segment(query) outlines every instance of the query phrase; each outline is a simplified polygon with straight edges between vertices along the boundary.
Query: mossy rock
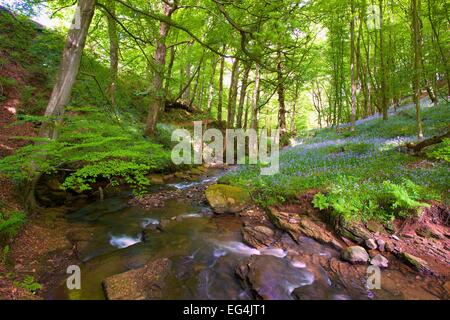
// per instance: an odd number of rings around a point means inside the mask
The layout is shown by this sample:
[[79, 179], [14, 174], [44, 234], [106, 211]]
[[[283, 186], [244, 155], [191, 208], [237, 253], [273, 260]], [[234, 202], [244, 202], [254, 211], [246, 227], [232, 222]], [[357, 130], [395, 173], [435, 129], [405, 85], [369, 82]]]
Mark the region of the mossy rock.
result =
[[243, 188], [232, 186], [220, 184], [216, 184], [209, 187], [205, 192], [206, 197], [209, 204], [212, 208], [214, 212], [220, 214], [231, 213], [233, 214], [241, 212], [247, 208], [251, 203], [251, 198], [249, 192]]
[[406, 263], [418, 271], [423, 273], [427, 273], [431, 271], [430, 270], [428, 263], [422, 259], [410, 254], [403, 252], [404, 253], [400, 253], [400, 258]]

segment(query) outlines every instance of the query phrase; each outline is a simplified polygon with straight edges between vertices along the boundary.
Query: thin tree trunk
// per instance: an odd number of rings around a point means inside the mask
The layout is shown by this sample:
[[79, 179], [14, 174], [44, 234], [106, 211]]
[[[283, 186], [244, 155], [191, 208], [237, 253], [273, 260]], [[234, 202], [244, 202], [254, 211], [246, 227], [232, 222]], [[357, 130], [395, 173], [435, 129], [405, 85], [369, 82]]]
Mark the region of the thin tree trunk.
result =
[[351, 0], [351, 16], [352, 14], [350, 25], [350, 34], [351, 38], [350, 42], [351, 48], [350, 66], [351, 70], [351, 131], [355, 131], [356, 121], [356, 107], [357, 99], [356, 101], [357, 87], [356, 81], [355, 58], [355, 9], [354, 0]]
[[252, 124], [251, 128], [257, 131], [258, 129], [258, 116], [259, 108], [260, 88], [260, 68], [259, 64], [256, 64], [255, 71], [255, 80], [253, 96], [252, 103]]
[[279, 125], [279, 128], [282, 134], [286, 134], [286, 117], [285, 96], [285, 89], [283, 81], [283, 62], [281, 59], [281, 53], [278, 53], [277, 75], [278, 86], [278, 90], [279, 110], [279, 117], [278, 121]]
[[[164, 109], [165, 99], [163, 87], [165, 72], [166, 52], [167, 50], [165, 41], [170, 29], [170, 24], [161, 21], [160, 24], [159, 37], [156, 41], [156, 49], [154, 57], [155, 69], [153, 80], [153, 92], [154, 92], [149, 109], [145, 132], [147, 136], [153, 136], [155, 132], [157, 122], [159, 114]], [[169, 17], [171, 16], [174, 10], [170, 5], [164, 2], [163, 7], [163, 12], [164, 16]]]
[[224, 74], [225, 60], [222, 56], [221, 60], [220, 69], [219, 84], [218, 96], [217, 119], [220, 125], [221, 125], [222, 121], [222, 117], [223, 97], [223, 86]]
[[212, 111], [212, 105], [214, 94], [214, 85], [216, 70], [218, 61], [217, 59], [213, 59], [212, 66], [211, 78], [210, 79], [208, 94], [208, 99], [207, 106], [208, 114], [211, 115]]
[[237, 125], [236, 123], [237, 128], [242, 128], [244, 107], [246, 96], [248, 84], [248, 79], [250, 71], [251, 65], [247, 64], [245, 68], [241, 84], [240, 98], [239, 102], [237, 118]]
[[169, 61], [168, 68], [167, 77], [165, 82], [164, 95], [167, 101], [168, 97], [170, 100], [170, 84], [172, 77], [173, 68], [175, 57], [175, 50], [174, 46], [171, 46], [170, 49]]
[[413, 56], [413, 68], [414, 78], [413, 82], [414, 94], [414, 101], [416, 109], [417, 135], [419, 139], [423, 139], [423, 130], [420, 112], [420, 95], [421, 91], [420, 82], [420, 78], [422, 73], [421, 52], [421, 31], [419, 18], [420, 6], [420, 0], [411, 0], [412, 29]]
[[249, 91], [248, 91], [246, 97], [245, 109], [244, 122], [244, 129], [246, 130], [248, 127], [249, 109], [250, 109], [251, 95]]
[[107, 2], [106, 6], [108, 9], [110, 14], [106, 15], [107, 19], [109, 40], [110, 48], [109, 54], [110, 58], [110, 76], [109, 80], [108, 93], [110, 101], [112, 105], [113, 109], [116, 109], [116, 100], [117, 78], [118, 74], [119, 54], [119, 42], [117, 30], [117, 24], [115, 19], [116, 15], [116, 5], [114, 1], [110, 1], [112, 2]]
[[231, 82], [229, 90], [228, 103], [227, 129], [228, 128], [233, 128], [234, 126], [235, 116], [237, 97], [238, 86], [239, 72], [239, 68], [240, 60], [237, 58], [235, 58], [232, 68]]
[[384, 120], [388, 120], [388, 103], [387, 97], [386, 74], [386, 70], [384, 53], [384, 42], [383, 29], [384, 23], [383, 18], [384, 20], [383, 13], [383, 0], [379, 0], [380, 20], [379, 42], [380, 46], [380, 61], [381, 83], [380, 92], [381, 98], [380, 105]]

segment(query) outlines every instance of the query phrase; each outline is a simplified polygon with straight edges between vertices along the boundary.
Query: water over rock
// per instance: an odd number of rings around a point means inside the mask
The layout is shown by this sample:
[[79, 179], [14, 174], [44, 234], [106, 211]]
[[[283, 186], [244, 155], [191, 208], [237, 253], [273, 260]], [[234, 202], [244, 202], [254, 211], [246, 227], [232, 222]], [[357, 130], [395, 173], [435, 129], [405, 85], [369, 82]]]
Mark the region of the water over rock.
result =
[[253, 294], [255, 299], [270, 300], [289, 300], [293, 299], [291, 294], [295, 289], [303, 286], [312, 284], [314, 281], [314, 275], [306, 270], [294, 267], [288, 260], [279, 258], [272, 256], [260, 255], [262, 256], [252, 256], [241, 263], [236, 269], [236, 273], [242, 281], [243, 286]]
[[165, 280], [168, 274], [170, 273], [172, 264], [170, 260], [163, 258], [147, 263], [144, 267], [109, 277], [102, 282], [106, 298], [109, 300], [148, 300], [161, 299], [163, 295], [163, 291], [165, 286]]

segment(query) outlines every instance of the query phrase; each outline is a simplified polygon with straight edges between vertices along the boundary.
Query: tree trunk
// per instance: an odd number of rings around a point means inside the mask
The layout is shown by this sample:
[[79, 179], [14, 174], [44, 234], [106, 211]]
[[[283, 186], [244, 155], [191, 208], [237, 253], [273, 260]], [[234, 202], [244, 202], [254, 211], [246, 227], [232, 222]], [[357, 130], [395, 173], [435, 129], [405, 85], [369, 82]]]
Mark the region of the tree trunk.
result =
[[164, 93], [166, 100], [169, 98], [170, 100], [170, 84], [172, 77], [173, 68], [175, 57], [175, 50], [174, 46], [171, 46], [170, 49], [170, 55], [168, 67], [167, 77], [165, 82]]
[[[57, 139], [58, 133], [56, 129], [56, 123], [61, 121], [61, 117], [64, 113], [65, 106], [70, 102], [71, 93], [78, 74], [82, 55], [86, 42], [88, 32], [94, 13], [96, 0], [79, 0], [76, 13], [71, 28], [68, 33], [56, 81], [44, 115], [50, 117], [56, 117], [53, 121], [43, 123], [40, 130], [40, 137], [52, 139]], [[35, 188], [41, 176], [39, 169], [33, 162], [33, 171], [29, 178], [23, 191], [26, 208], [30, 211], [34, 210], [37, 206], [35, 195]]]
[[387, 97], [386, 76], [386, 70], [384, 53], [384, 46], [383, 27], [384, 23], [383, 22], [384, 17], [383, 16], [383, 0], [379, 0], [380, 20], [379, 42], [380, 46], [380, 63], [381, 83], [380, 92], [381, 98], [380, 105], [383, 116], [383, 120], [388, 120], [388, 101]]
[[218, 96], [219, 94], [218, 100], [217, 115], [217, 119], [220, 125], [222, 122], [222, 117], [223, 97], [223, 86], [224, 74], [225, 60], [222, 56], [221, 60], [220, 69], [219, 83], [219, 87]]
[[281, 53], [278, 53], [278, 57], [277, 72], [278, 90], [279, 112], [279, 118], [278, 120], [279, 124], [279, 128], [282, 135], [286, 133], [286, 118], [285, 95], [285, 90], [283, 78], [283, 63], [281, 55]]
[[422, 73], [421, 52], [421, 31], [419, 18], [420, 6], [420, 0], [411, 0], [412, 29], [413, 58], [413, 70], [414, 78], [413, 82], [414, 94], [414, 101], [416, 109], [417, 135], [419, 139], [423, 139], [423, 130], [420, 112], [420, 93], [421, 95], [420, 78]]
[[351, 131], [355, 131], [356, 121], [356, 107], [357, 99], [356, 101], [357, 87], [356, 81], [355, 58], [355, 9], [354, 0], [351, 0], [351, 16], [352, 14], [350, 25], [350, 33], [351, 41], [350, 39], [351, 51], [350, 63], [351, 73]]
[[229, 90], [228, 103], [227, 127], [228, 128], [233, 128], [234, 126], [237, 97], [239, 74], [239, 68], [240, 60], [237, 58], [235, 58], [232, 68], [231, 82]]
[[212, 105], [214, 94], [214, 85], [216, 70], [217, 65], [218, 61], [217, 59], [213, 59], [212, 65], [212, 69], [210, 81], [209, 85], [208, 98], [207, 106], [208, 114], [211, 115], [212, 111]]
[[252, 65], [248, 64], [245, 67], [245, 69], [242, 80], [241, 85], [240, 97], [238, 109], [237, 120], [237, 125], [236, 123], [237, 128], [242, 128], [243, 119], [244, 107], [247, 91], [248, 83], [248, 79], [250, 71], [251, 66]]
[[[45, 112], [45, 116], [52, 117], [58, 117], [63, 115], [65, 106], [70, 102], [71, 94], [79, 69], [82, 55], [88, 32], [94, 13], [96, 0], [79, 0], [76, 14], [74, 19], [74, 23], [68, 33], [59, 70], [55, 84]], [[41, 127], [40, 136], [49, 138], [56, 139], [57, 133], [54, 127], [53, 123], [46, 123]]]
[[258, 129], [258, 116], [259, 108], [260, 88], [260, 68], [259, 64], [256, 64], [255, 71], [255, 80], [253, 96], [252, 103], [252, 124], [251, 128], [257, 131]]
[[110, 14], [106, 15], [107, 19], [109, 40], [110, 48], [109, 54], [110, 58], [110, 76], [109, 81], [108, 92], [109, 98], [114, 110], [116, 107], [116, 98], [117, 78], [118, 74], [119, 54], [119, 42], [117, 30], [117, 24], [115, 19], [116, 15], [116, 5], [114, 1], [110, 1], [112, 2], [107, 2], [106, 6], [108, 9]]
[[[161, 21], [160, 24], [159, 37], [156, 41], [156, 50], [154, 56], [155, 70], [153, 80], [153, 96], [150, 104], [148, 116], [146, 124], [145, 134], [148, 136], [153, 136], [155, 132], [157, 122], [160, 111], [164, 109], [165, 98], [164, 94], [163, 85], [165, 73], [166, 52], [167, 50], [165, 42], [170, 28], [169, 24]], [[163, 6], [164, 16], [169, 17], [171, 16], [174, 10], [170, 5], [164, 2]]]

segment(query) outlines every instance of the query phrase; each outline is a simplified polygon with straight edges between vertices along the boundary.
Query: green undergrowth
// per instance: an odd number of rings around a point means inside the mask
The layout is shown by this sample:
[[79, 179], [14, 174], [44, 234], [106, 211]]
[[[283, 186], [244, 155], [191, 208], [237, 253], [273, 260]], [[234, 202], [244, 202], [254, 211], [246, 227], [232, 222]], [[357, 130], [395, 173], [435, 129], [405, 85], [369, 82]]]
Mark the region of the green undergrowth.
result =
[[[59, 125], [59, 136], [57, 140], [34, 138], [34, 143], [17, 150], [15, 154], [0, 161], [0, 170], [18, 182], [25, 181], [36, 171], [45, 174], [56, 174], [64, 176], [63, 188], [78, 191], [90, 190], [95, 182], [106, 181], [113, 185], [126, 184], [131, 186], [137, 192], [145, 191], [150, 183], [146, 177], [147, 173], [166, 171], [174, 169], [171, 159], [171, 152], [170, 148], [144, 137], [142, 127], [138, 124], [120, 114], [108, 117], [105, 112], [101, 112], [94, 108], [71, 108], [63, 123]], [[40, 117], [26, 117], [30, 121], [37, 121]]]
[[[427, 201], [434, 200], [449, 202], [447, 191], [450, 181], [448, 157], [449, 153], [449, 141], [447, 140], [431, 149], [425, 157], [412, 156], [404, 152], [402, 146], [413, 138], [416, 126], [412, 111], [407, 111], [384, 122], [380, 120], [373, 120], [358, 127], [353, 135], [338, 134], [329, 128], [309, 134], [309, 138], [304, 137], [301, 144], [280, 153], [280, 172], [273, 176], [260, 176], [260, 168], [256, 166], [243, 166], [238, 171], [225, 175], [220, 182], [244, 187], [249, 189], [257, 203], [265, 207], [290, 201], [300, 194], [313, 189], [319, 191], [314, 200], [315, 207], [335, 215], [340, 215], [349, 220], [364, 220], [375, 219], [387, 223], [398, 217], [414, 216], [422, 208], [428, 206]], [[450, 113], [450, 106], [443, 104], [436, 108], [429, 108], [422, 112], [427, 136], [445, 133], [448, 128], [448, 121]]]

